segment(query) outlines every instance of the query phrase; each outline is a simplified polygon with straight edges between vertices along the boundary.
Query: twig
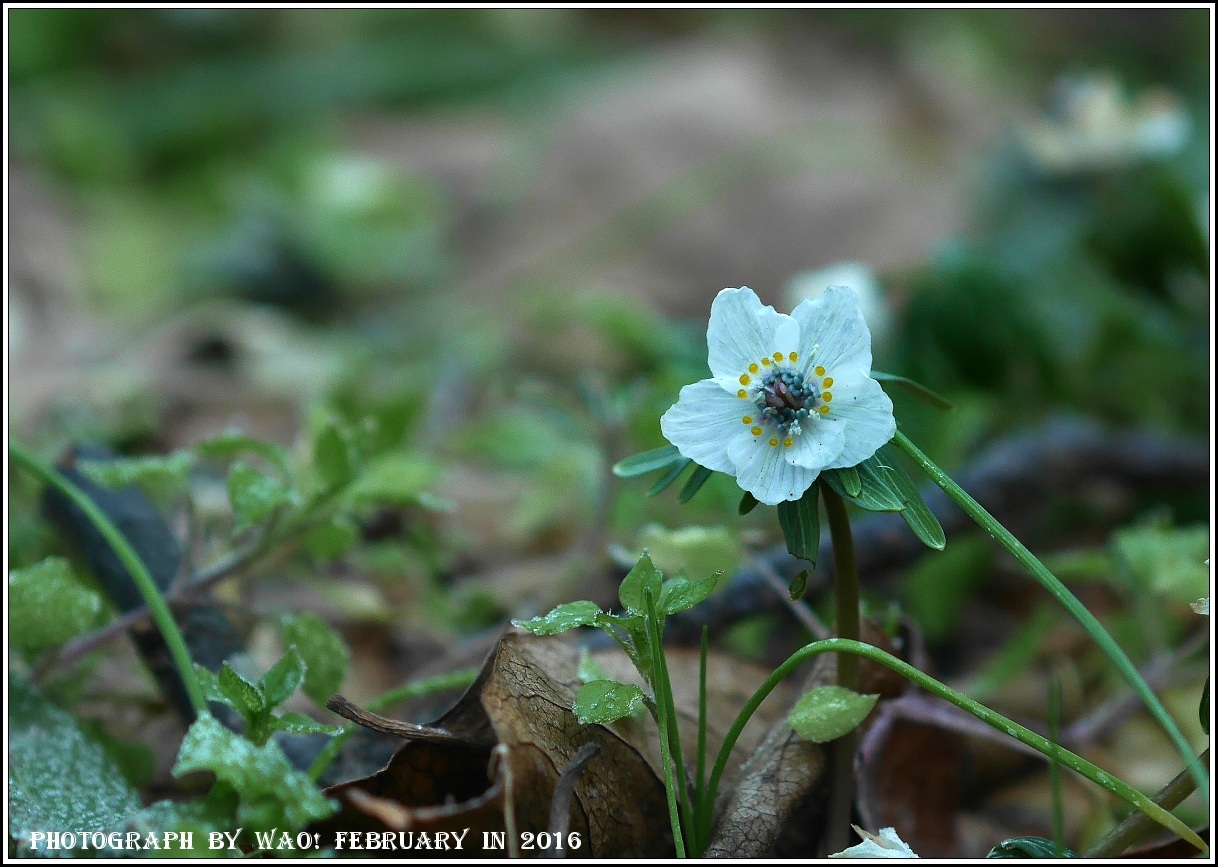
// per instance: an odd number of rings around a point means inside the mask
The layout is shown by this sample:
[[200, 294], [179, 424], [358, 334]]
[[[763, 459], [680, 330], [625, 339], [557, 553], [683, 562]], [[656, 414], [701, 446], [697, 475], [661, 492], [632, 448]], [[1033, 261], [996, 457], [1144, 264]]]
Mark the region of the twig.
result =
[[583, 771], [591, 760], [600, 753], [600, 745], [590, 741], [579, 748], [561, 774], [555, 788], [551, 803], [549, 831], [557, 841], [555, 848], [543, 850], [547, 858], [566, 858], [565, 842], [570, 823], [570, 808], [576, 785]]
[[806, 601], [799, 599], [791, 599], [789, 588], [778, 575], [770, 563], [764, 560], [759, 560], [756, 565], [757, 570], [763, 579], [783, 601], [788, 609], [816, 640], [823, 640], [832, 636], [832, 632], [816, 615]]

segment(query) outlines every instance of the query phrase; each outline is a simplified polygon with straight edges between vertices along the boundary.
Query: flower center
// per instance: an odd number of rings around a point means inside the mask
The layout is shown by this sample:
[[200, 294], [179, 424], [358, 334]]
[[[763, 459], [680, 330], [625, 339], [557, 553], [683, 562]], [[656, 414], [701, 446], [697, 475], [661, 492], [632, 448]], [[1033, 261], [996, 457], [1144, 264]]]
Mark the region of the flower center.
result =
[[762, 378], [760, 387], [756, 393], [756, 403], [761, 419], [775, 424], [778, 435], [785, 436], [789, 433], [799, 433], [800, 422], [807, 419], [821, 395], [820, 390], [797, 370], [785, 367], [767, 370]]

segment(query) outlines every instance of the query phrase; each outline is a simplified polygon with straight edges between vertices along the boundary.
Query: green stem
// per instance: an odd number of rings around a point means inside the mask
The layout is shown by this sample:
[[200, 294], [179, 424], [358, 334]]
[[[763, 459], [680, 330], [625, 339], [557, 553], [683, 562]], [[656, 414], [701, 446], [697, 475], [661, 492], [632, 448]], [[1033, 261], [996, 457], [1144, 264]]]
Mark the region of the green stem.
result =
[[659, 734], [661, 757], [670, 821], [677, 857], [684, 858], [686, 854], [677, 802], [677, 793], [674, 779], [667, 713], [667, 703], [660, 694], [660, 668], [662, 661], [662, 650], [659, 632], [655, 616], [654, 602], [650, 590], [646, 590], [644, 595], [646, 607], [646, 622], [649, 633], [653, 676], [655, 681], [657, 723]]
[[[798, 650], [773, 672], [748, 701], [730, 728], [715, 762], [707, 792], [708, 799], [713, 799], [733, 748], [748, 721], [767, 696], [804, 661], [826, 652], [848, 653], [866, 658], [885, 666], [921, 687], [971, 714], [997, 730], [1002, 731], [1116, 795], [1202, 851], [1208, 854], [1208, 847], [1186, 824], [1135, 789], [1089, 762], [1038, 734], [954, 690], [905, 662], [875, 647], [859, 642], [833, 638], [809, 644]], [[705, 839], [710, 837], [709, 821], [703, 816]]]
[[[704, 801], [706, 764], [707, 714], [707, 667], [709, 632], [708, 626], [704, 625], [701, 636], [699, 671], [699, 700], [696, 768], [694, 801], [695, 809], [695, 820], [690, 826], [697, 835], [699, 825], [696, 820], [697, 816], [707, 809], [713, 810], [713, 804], [708, 806]], [[700, 856], [703, 852], [707, 841], [696, 839], [696, 849]]]
[[[1144, 814], [1135, 811], [1126, 817], [1101, 840], [1084, 853], [1082, 857], [1096, 859], [1107, 859], [1117, 857], [1146, 837], [1154, 827]], [[1173, 809], [1195, 791], [1195, 781], [1189, 771], [1185, 770], [1153, 796], [1152, 800], [1167, 810]], [[1199, 758], [1202, 762], [1208, 762], [1209, 752], [1207, 748]]]
[[[849, 518], [844, 499], [829, 485], [823, 483], [820, 487], [833, 543], [835, 569], [836, 631], [839, 638], [858, 641], [861, 635], [859, 586], [855, 551]], [[827, 821], [826, 843], [831, 851], [839, 851], [847, 846], [855, 792], [853, 759], [857, 744], [857, 733], [852, 730], [831, 744], [833, 774]], [[838, 655], [836, 684], [853, 692], [858, 692], [858, 658], [851, 655]]]
[[898, 430], [894, 439], [895, 444], [911, 457], [928, 476], [979, 525], [988, 532], [1052, 595], [1076, 618], [1096, 643], [1114, 663], [1124, 678], [1165, 731], [1192, 772], [1203, 797], [1208, 800], [1208, 782], [1205, 769], [1170, 715], [1121, 648], [1090, 611], [1020, 542], [902, 433]]
[[196, 714], [207, 711], [207, 706], [188, 649], [163, 595], [143, 562], [125, 537], [99, 507], [78, 487], [53, 468], [42, 463], [18, 443], [10, 441], [9, 448], [10, 459], [67, 497], [92, 523], [111, 547], [131, 577], [144, 600], [159, 630], [182, 681], [187, 695]]

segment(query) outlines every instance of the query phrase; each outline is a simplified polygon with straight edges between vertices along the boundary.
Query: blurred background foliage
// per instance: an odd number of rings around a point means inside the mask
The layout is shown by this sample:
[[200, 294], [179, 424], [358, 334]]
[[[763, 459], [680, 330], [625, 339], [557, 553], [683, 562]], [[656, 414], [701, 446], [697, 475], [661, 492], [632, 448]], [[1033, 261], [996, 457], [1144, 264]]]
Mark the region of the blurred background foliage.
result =
[[[876, 368], [920, 379], [956, 404], [944, 414], [894, 393], [901, 426], [946, 468], [959, 467], [987, 441], [1062, 413], [1200, 437], [1210, 415], [1208, 10], [430, 10], [8, 9], [13, 239], [10, 304], [12, 433], [50, 456], [72, 440], [104, 440], [128, 454], [164, 454], [237, 426], [308, 460], [327, 424], [360, 441], [362, 494], [351, 514], [260, 575], [255, 610], [313, 609], [347, 626], [372, 623], [432, 646], [581, 595], [607, 548], [628, 560], [646, 544], [673, 569], [732, 568], [751, 546], [780, 538], [768, 509], [738, 519], [733, 480], [716, 476], [689, 505], [610, 478], [615, 459], [662, 444], [657, 420], [683, 385], [705, 376], [705, 320], [715, 291], [744, 283], [788, 310], [828, 266], [852, 261], [870, 287]], [[1074, 579], [1108, 581], [1114, 594], [1154, 593], [1177, 625], [1147, 637], [1133, 619], [1125, 635], [1146, 655], [1179, 637], [1183, 599], [1205, 583], [1178, 558], [1177, 532], [1193, 542], [1209, 507], [1197, 498], [1118, 531], [1056, 540]], [[990, 549], [963, 541], [911, 576], [899, 593], [933, 643], [948, 641], [995, 567]], [[12, 565], [23, 568], [63, 552], [38, 516], [34, 485], [13, 477]], [[201, 527], [224, 506], [223, 479], [202, 463], [190, 474]], [[96, 625], [97, 596], [52, 560], [81, 629]], [[358, 701], [401, 674], [365, 674], [347, 690]], [[203, 562], [232, 545], [219, 531], [201, 540]], [[11, 599], [41, 599], [25, 578]], [[1010, 653], [1040, 652], [1018, 633]], [[64, 639], [36, 631], [31, 649]], [[739, 645], [765, 648], [762, 628]]]

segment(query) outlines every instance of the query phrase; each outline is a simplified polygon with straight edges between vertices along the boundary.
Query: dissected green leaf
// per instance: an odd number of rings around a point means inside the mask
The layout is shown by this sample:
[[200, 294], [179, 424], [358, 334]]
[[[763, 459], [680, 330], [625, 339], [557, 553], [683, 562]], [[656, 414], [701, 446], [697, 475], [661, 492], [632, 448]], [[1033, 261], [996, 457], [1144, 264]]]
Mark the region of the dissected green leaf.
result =
[[641, 556], [638, 562], [625, 577], [619, 587], [619, 599], [624, 608], [643, 612], [645, 591], [650, 590], [654, 600], [660, 596], [662, 584], [662, 575], [652, 562], [649, 553], [645, 551]]
[[954, 407], [947, 399], [925, 386], [911, 379], [902, 376], [872, 370], [871, 377], [876, 380], [882, 382], [891, 382], [904, 388], [929, 405], [942, 409], [949, 410]]
[[722, 573], [717, 571], [708, 578], [696, 580], [683, 577], [678, 577], [664, 581], [657, 605], [657, 613], [664, 615], [668, 615], [689, 609], [706, 599], [713, 591]]
[[306, 671], [302, 690], [310, 697], [322, 705], [338, 691], [345, 677], [349, 663], [350, 651], [338, 633], [315, 614], [308, 612], [285, 617], [281, 622], [281, 641], [285, 647], [295, 649], [305, 663]]
[[277, 510], [294, 502], [293, 492], [281, 482], [266, 475], [242, 462], [235, 462], [231, 467], [228, 478], [228, 490], [236, 521], [236, 530], [240, 532], [264, 520]]
[[608, 724], [634, 714], [645, 706], [645, 695], [638, 686], [631, 684], [624, 684], [609, 680], [594, 680], [581, 686], [576, 695], [572, 709], [581, 724]]
[[231, 704], [247, 721], [266, 711], [267, 705], [261, 690], [225, 663], [221, 668], [217, 676], [218, 687]]
[[190, 728], [183, 740], [173, 772], [177, 778], [196, 771], [207, 771], [234, 789], [238, 795], [237, 824], [248, 829], [276, 828], [293, 831], [332, 815], [338, 809], [305, 774], [294, 768], [274, 740], [257, 747], [248, 740], [224, 727], [208, 714], [203, 712]]
[[879, 453], [888, 469], [888, 479], [906, 504], [900, 515], [907, 525], [924, 544], [935, 550], [943, 550], [946, 545], [946, 538], [942, 526], [923, 500], [913, 481], [900, 464], [894, 451], [886, 445], [880, 449]]
[[679, 450], [674, 446], [669, 445], [625, 458], [613, 466], [613, 474], [621, 478], [634, 478], [666, 467], [682, 459]]
[[86, 737], [71, 714], [46, 700], [25, 682], [11, 677], [8, 686], [8, 815], [10, 835], [17, 845], [17, 854], [30, 855], [30, 835], [34, 832], [109, 832], [123, 829], [127, 819], [141, 809], [140, 799], [103, 747]]
[[685, 470], [689, 466], [694, 462], [689, 459], [681, 459], [672, 464], [667, 471], [661, 478], [657, 480], [647, 492], [647, 496], [655, 496], [668, 488]]
[[333, 516], [327, 521], [309, 530], [305, 537], [305, 543], [311, 556], [316, 560], [322, 562], [333, 560], [348, 551], [359, 539], [359, 529], [348, 516], [339, 514]]
[[331, 420], [322, 426], [314, 442], [313, 451], [314, 465], [325, 489], [335, 489], [347, 484], [355, 476], [355, 468], [351, 450], [344, 433], [335, 422]]
[[1060, 848], [1051, 840], [1042, 837], [1030, 836], [1023, 836], [1004, 840], [990, 850], [986, 858], [1023, 858], [1044, 859], [1067, 858], [1079, 857], [1073, 852], [1065, 847]]
[[391, 453], [382, 456], [366, 465], [347, 491], [347, 498], [354, 504], [370, 503], [403, 506], [418, 503], [429, 488], [437, 483], [441, 476], [441, 470], [434, 461], [423, 456], [403, 453]]
[[97, 625], [103, 606], [101, 596], [79, 580], [65, 559], [50, 557], [33, 566], [10, 571], [8, 578], [8, 607], [9, 641], [12, 646], [36, 652], [64, 643], [88, 631]]
[[293, 712], [285, 712], [271, 721], [276, 729], [296, 734], [319, 734], [334, 735], [342, 731], [342, 726], [329, 725], [321, 723], [304, 714]]
[[601, 608], [591, 601], [581, 600], [560, 605], [544, 615], [524, 621], [513, 620], [513, 625], [527, 630], [536, 635], [554, 635], [577, 627], [594, 625], [602, 613]]
[[778, 517], [789, 552], [794, 556], [815, 564], [818, 555], [820, 536], [818, 489], [817, 485], [813, 485], [796, 501], [789, 501], [778, 504]]
[[711, 477], [714, 471], [700, 465], [695, 465], [695, 469], [681, 491], [678, 497], [679, 503], [684, 504], [689, 502], [701, 489], [704, 485]]
[[176, 451], [168, 455], [160, 456], [122, 457], [103, 460], [79, 459], [75, 465], [84, 475], [102, 487], [119, 488], [136, 484], [154, 493], [164, 493], [181, 490], [186, 486], [187, 480], [195, 461], [195, 455], [187, 451]]
[[285, 655], [264, 674], [259, 683], [267, 708], [274, 708], [283, 703], [303, 684], [306, 672], [306, 665], [296, 650], [290, 648]]
[[818, 743], [831, 741], [853, 730], [864, 720], [874, 707], [879, 695], [863, 695], [839, 686], [823, 686], [811, 690], [797, 701], [789, 714], [788, 722], [800, 737]]

